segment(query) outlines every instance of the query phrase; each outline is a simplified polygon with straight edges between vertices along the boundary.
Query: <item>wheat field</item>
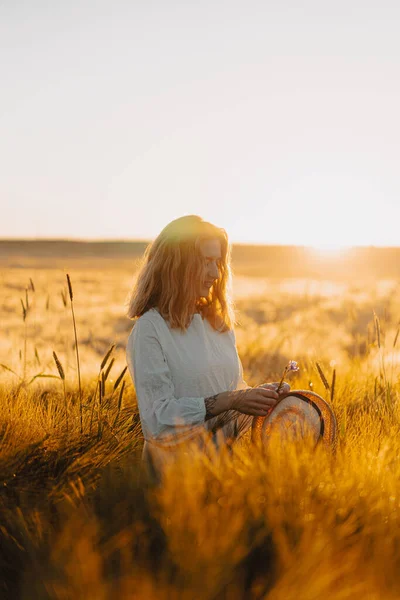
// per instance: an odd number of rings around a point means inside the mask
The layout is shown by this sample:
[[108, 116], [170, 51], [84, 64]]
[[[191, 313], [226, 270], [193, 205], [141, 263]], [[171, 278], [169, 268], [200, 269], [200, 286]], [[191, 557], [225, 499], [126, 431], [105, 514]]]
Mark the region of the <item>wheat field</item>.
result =
[[[235, 249], [233, 291], [238, 320], [236, 335], [246, 381], [251, 385], [277, 380], [288, 360], [296, 360], [301, 370], [289, 380], [293, 389], [312, 389], [332, 403], [338, 422], [338, 445], [335, 453], [298, 445], [258, 447], [247, 436], [231, 450], [215, 455], [210, 447], [204, 452], [180, 451], [160, 487], [153, 486], [139, 468], [142, 439], [133, 385], [125, 368], [125, 344], [132, 325], [124, 314], [140, 248], [134, 256], [96, 250], [83, 256], [82, 248], [71, 252], [60, 246], [58, 252], [28, 252], [9, 247], [0, 254], [0, 365], [0, 599], [218, 599], [320, 600], [396, 599], [400, 597], [400, 503], [399, 332], [400, 306], [398, 262], [390, 255], [355, 270], [331, 257], [324, 263], [282, 262], [273, 250], [254, 252]], [[72, 306], [76, 323], [75, 337]]]

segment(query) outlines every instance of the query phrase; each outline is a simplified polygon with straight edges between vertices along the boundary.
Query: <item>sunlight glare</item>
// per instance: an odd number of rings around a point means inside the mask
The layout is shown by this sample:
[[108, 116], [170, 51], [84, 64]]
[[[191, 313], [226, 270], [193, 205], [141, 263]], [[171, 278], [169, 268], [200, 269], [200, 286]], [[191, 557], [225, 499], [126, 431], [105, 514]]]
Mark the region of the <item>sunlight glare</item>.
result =
[[322, 244], [317, 244], [310, 246], [310, 247], [313, 252], [326, 257], [331, 257], [333, 258], [338, 257], [346, 253], [352, 246], [348, 245], [341, 244], [327, 243], [320, 243]]

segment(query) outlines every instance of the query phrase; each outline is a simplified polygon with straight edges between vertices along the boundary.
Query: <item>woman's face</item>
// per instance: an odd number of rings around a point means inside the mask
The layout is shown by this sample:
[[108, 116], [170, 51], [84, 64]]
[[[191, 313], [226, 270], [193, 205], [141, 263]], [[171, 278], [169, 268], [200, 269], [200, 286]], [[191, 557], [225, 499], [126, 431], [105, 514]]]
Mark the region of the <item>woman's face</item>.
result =
[[209, 294], [210, 289], [219, 276], [219, 266], [222, 257], [221, 252], [221, 245], [219, 239], [209, 239], [201, 242], [200, 247], [201, 252], [204, 259], [204, 266], [202, 280], [200, 283], [200, 296], [207, 297]]

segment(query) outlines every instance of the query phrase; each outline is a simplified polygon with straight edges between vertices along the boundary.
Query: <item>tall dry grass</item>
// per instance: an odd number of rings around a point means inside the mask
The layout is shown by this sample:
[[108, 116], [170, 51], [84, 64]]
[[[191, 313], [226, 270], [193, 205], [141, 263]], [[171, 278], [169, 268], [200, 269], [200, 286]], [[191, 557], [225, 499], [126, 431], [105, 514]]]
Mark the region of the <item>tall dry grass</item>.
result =
[[[133, 387], [126, 374], [121, 345], [129, 329], [116, 309], [113, 329], [97, 327], [97, 338], [88, 334], [91, 311], [88, 296], [79, 301], [80, 283], [88, 274], [74, 276], [77, 328], [83, 341], [89, 339], [97, 351], [80, 354], [83, 377], [80, 391], [73, 356], [75, 338], [59, 291], [64, 283], [58, 274], [45, 290], [43, 272], [35, 273], [25, 322], [17, 311], [19, 289], [7, 288], [17, 298], [6, 296], [1, 310], [9, 316], [8, 334], [14, 341], [13, 353], [3, 341], [5, 366], [11, 358], [12, 373], [4, 369], [0, 387], [0, 599], [41, 599], [45, 598], [120, 599], [140, 598], [226, 599], [394, 599], [400, 597], [400, 466], [399, 371], [397, 359], [399, 308], [394, 285], [381, 292], [349, 289], [336, 297], [303, 290], [290, 294], [271, 285], [270, 294], [237, 297], [242, 323], [236, 332], [247, 381], [252, 385], [277, 378], [289, 357], [298, 360], [301, 370], [290, 383], [297, 389], [311, 388], [332, 402], [339, 423], [339, 440], [336, 455], [304, 445], [274, 445], [267, 450], [252, 445], [248, 435], [241, 443], [216, 455], [211, 445], [202, 454], [191, 447], [179, 452], [160, 486], [156, 488], [139, 467], [142, 440]], [[115, 286], [109, 288], [109, 304], [104, 291], [104, 311], [109, 319]], [[21, 273], [12, 273], [7, 283], [25, 288]], [[27, 342], [25, 377], [23, 352], [24, 338]], [[95, 320], [101, 319], [101, 307], [96, 306]], [[55, 351], [60, 367], [53, 360]]]

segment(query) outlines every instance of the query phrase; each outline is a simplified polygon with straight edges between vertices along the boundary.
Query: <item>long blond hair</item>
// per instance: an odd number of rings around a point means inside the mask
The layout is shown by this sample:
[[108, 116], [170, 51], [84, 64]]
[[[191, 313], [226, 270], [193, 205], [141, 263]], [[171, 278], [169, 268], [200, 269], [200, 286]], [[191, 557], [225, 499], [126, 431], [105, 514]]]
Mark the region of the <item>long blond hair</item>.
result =
[[[134, 320], [156, 306], [162, 317], [168, 321], [171, 327], [186, 331], [196, 307], [215, 330], [223, 332], [233, 328], [236, 321], [231, 294], [231, 252], [227, 234], [225, 230], [205, 221], [196, 214], [178, 218], [168, 224], [153, 242], [148, 245], [141, 261], [137, 278], [131, 293], [127, 316]], [[207, 298], [198, 298], [198, 287], [203, 275], [204, 261], [199, 244], [206, 239], [219, 239], [221, 247], [221, 258], [218, 278], [211, 289]]]

